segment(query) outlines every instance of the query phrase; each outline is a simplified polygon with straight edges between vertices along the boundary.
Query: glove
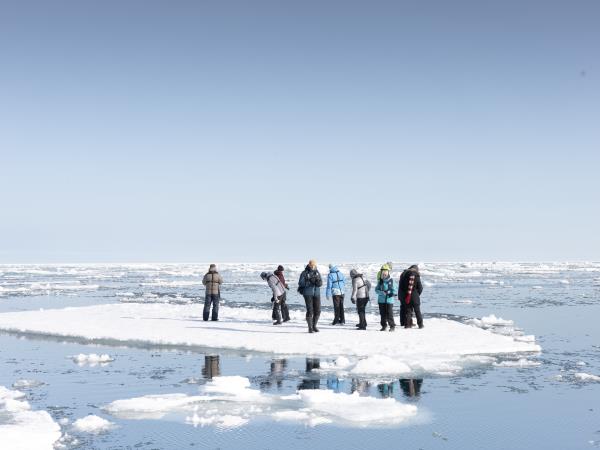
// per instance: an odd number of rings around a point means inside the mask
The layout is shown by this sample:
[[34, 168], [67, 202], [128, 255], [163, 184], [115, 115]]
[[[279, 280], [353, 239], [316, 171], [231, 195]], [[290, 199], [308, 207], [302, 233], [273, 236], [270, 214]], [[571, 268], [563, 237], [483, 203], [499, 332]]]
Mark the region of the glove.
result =
[[356, 304], [356, 300], [355, 299], [351, 299], [351, 302], [354, 304]]

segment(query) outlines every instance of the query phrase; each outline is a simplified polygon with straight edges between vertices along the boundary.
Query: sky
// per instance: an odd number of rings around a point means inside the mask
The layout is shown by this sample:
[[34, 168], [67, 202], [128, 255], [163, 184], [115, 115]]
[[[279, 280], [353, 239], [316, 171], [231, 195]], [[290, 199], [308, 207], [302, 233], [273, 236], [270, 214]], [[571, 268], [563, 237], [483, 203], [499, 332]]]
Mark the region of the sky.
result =
[[596, 1], [284, 1], [179, 0], [57, 1], [3, 0], [0, 9], [0, 263], [85, 262], [305, 261], [312, 257], [320, 261], [600, 260], [600, 3]]

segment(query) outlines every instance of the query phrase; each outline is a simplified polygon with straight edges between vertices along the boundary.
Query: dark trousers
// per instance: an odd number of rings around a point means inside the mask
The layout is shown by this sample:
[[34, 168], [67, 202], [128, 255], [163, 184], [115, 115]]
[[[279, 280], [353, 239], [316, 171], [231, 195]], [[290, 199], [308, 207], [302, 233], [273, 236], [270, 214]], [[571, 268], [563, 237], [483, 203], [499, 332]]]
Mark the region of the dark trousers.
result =
[[407, 306], [404, 300], [405, 299], [400, 299], [400, 326], [404, 327], [406, 323], [406, 317], [407, 313], [406, 312]]
[[343, 306], [344, 299], [344, 295], [333, 295], [334, 314], [334, 318], [333, 325], [338, 323], [345, 324], [345, 320], [344, 305]]
[[379, 308], [381, 319], [381, 326], [385, 329], [389, 325], [390, 328], [395, 328], [395, 324], [393, 316], [393, 304], [383, 303], [379, 303]]
[[423, 328], [423, 320], [420, 308], [420, 303], [414, 303], [411, 301], [406, 307], [405, 328], [409, 328], [413, 326], [412, 318], [413, 310], [416, 317], [418, 326]]
[[359, 318], [359, 328], [364, 329], [366, 329], [367, 325], [366, 318], [366, 306], [370, 299], [366, 298], [358, 298], [357, 301], [357, 310]]
[[286, 301], [286, 293], [284, 292], [279, 298], [279, 302], [277, 302], [272, 299], [273, 306], [272, 315], [273, 320], [278, 322], [282, 320], [286, 321], [290, 320], [289, 314], [289, 310]]
[[320, 296], [304, 296], [306, 307], [306, 319], [310, 327], [315, 327], [318, 321], [320, 315], [321, 309], [321, 305]]
[[205, 300], [203, 314], [203, 320], [208, 322], [210, 309], [212, 303], [212, 316], [211, 321], [218, 321], [219, 302], [220, 298], [218, 294], [208, 294], [205, 296]]

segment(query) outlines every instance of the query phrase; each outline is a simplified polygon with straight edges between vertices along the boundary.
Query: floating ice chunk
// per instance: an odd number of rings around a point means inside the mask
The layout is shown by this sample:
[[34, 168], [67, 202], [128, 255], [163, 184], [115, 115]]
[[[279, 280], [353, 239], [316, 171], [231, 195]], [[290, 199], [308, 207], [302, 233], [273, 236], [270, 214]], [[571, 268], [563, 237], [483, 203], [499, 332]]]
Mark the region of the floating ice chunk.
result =
[[94, 434], [98, 434], [106, 432], [113, 428], [115, 424], [101, 417], [94, 415], [89, 415], [81, 419], [76, 420], [73, 424], [73, 428], [80, 432]]
[[499, 362], [494, 364], [495, 366], [502, 367], [517, 367], [521, 368], [530, 367], [536, 367], [541, 365], [542, 362], [529, 360], [525, 358], [521, 358], [517, 360], [508, 360]]
[[99, 355], [94, 353], [91, 354], [81, 354], [75, 355], [70, 357], [74, 362], [81, 366], [88, 365], [93, 367], [99, 364], [104, 365], [115, 360], [109, 354], [103, 354]]
[[29, 389], [38, 387], [43, 385], [46, 383], [36, 380], [19, 379], [13, 383], [12, 387], [16, 389]]
[[251, 389], [249, 380], [241, 377], [217, 377], [210, 383], [200, 388], [201, 395], [193, 396], [182, 394], [155, 395], [114, 401], [103, 409], [116, 417], [131, 419], [158, 419], [184, 413], [184, 421], [195, 426], [204, 426], [209, 425], [224, 428], [232, 428], [241, 426], [258, 417], [298, 422], [311, 426], [329, 423], [355, 427], [396, 425], [417, 414], [417, 406], [404, 404], [394, 399], [380, 399], [372, 397], [361, 397], [358, 393], [352, 394], [338, 393], [328, 390], [300, 390], [296, 394], [282, 396], [264, 393], [255, 389]]
[[493, 314], [483, 317], [480, 319], [473, 318], [469, 322], [479, 327], [486, 328], [497, 326], [513, 326], [514, 322], [511, 320], [507, 320], [497, 317]]
[[575, 373], [574, 376], [577, 380], [584, 382], [600, 382], [600, 376], [595, 375], [581, 372], [577, 373]]
[[571, 284], [569, 283], [571, 282], [567, 279], [566, 279], [559, 280], [559, 283], [565, 285]]
[[53, 450], [53, 446], [61, 437], [60, 427], [46, 411], [32, 411], [28, 402], [24, 400], [25, 394], [21, 392], [8, 389], [0, 385], [0, 440], [1, 448], [16, 450]]
[[579, 361], [575, 364], [578, 366], [586, 366], [587, 364], [583, 361]]

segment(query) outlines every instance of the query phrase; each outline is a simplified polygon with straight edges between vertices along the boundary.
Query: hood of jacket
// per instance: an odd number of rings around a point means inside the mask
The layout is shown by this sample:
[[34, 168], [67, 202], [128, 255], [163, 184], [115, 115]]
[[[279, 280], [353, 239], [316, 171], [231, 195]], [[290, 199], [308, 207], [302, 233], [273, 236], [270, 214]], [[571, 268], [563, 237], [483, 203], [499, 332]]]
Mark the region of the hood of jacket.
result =
[[338, 266], [333, 266], [329, 269], [330, 273], [335, 273], [339, 271], [337, 267]]
[[357, 271], [356, 269], [351, 269], [350, 274], [351, 278], [354, 278], [360, 275]]

